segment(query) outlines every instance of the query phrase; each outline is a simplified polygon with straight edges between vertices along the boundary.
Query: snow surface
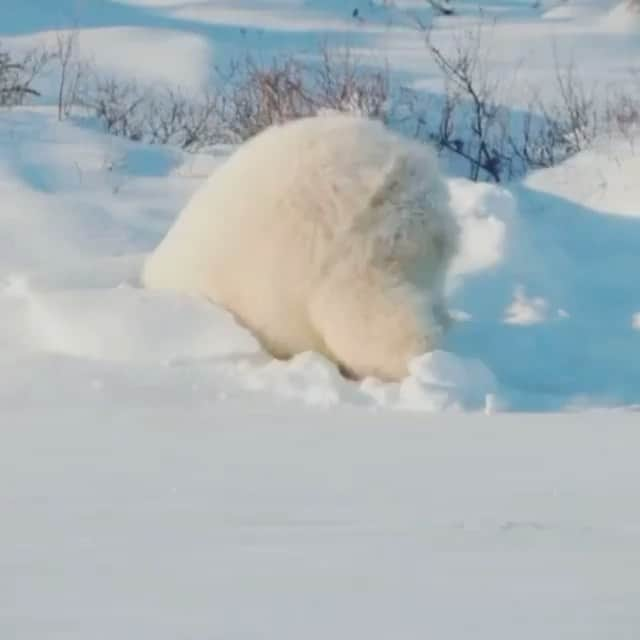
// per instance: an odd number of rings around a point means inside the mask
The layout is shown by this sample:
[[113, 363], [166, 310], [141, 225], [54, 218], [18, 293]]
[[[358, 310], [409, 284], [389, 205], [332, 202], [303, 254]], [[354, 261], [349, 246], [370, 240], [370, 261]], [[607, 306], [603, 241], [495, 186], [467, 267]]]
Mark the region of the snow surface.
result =
[[560, 420], [530, 416], [456, 417], [408, 415], [397, 419], [343, 406], [320, 416], [252, 400], [188, 401], [183, 387], [169, 396], [139, 389], [115, 376], [101, 388], [91, 389], [82, 367], [52, 366], [48, 378], [71, 379], [94, 399], [82, 406], [7, 409], [0, 459], [0, 496], [3, 526], [0, 535], [0, 638], [122, 640], [229, 639], [456, 639], [494, 638], [508, 640], [637, 638], [640, 627], [638, 568], [640, 517], [638, 510], [638, 416], [606, 413], [570, 414]]
[[[228, 313], [201, 300], [142, 290], [138, 282], [140, 264], [223, 154], [191, 155], [105, 136], [90, 122], [75, 118], [59, 123], [46, 97], [42, 105], [0, 113], [0, 639], [101, 639], [361, 638], [632, 639], [640, 637], [640, 466], [637, 461], [640, 444], [640, 157], [627, 141], [608, 140], [564, 164], [503, 187], [450, 178], [452, 200], [463, 231], [462, 246], [448, 284], [456, 322], [441, 350], [414, 360], [409, 378], [398, 384], [344, 381], [332, 365], [316, 354], [302, 354], [289, 362], [273, 361]], [[0, 8], [0, 40], [22, 48], [76, 25], [80, 41], [103, 72], [197, 87], [207, 80], [209, 65], [251, 47], [267, 57], [277, 50], [309, 52], [325, 34], [336, 44], [348, 43], [373, 60], [388, 58], [391, 70], [421, 86], [438, 86], [407, 11], [429, 12], [419, 0], [399, 1], [390, 13], [378, 3], [307, 0], [120, 0], [23, 0]], [[601, 0], [535, 3], [503, 0], [482, 5], [497, 20], [492, 35], [496, 73], [526, 68], [528, 78], [546, 82], [555, 74], [551, 44], [582, 61], [595, 80], [622, 78], [639, 51], [637, 33], [623, 27], [620, 4]], [[456, 34], [455, 19], [437, 18], [435, 35], [443, 40]], [[477, 15], [477, 5], [460, 1], [465, 25]], [[515, 105], [525, 97], [514, 89]]]

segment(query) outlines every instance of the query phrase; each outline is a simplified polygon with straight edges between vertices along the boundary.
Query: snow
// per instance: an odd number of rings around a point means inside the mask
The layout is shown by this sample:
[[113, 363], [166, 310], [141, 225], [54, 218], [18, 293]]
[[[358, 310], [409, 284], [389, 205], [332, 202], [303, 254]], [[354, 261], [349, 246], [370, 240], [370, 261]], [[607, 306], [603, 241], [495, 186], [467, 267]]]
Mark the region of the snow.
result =
[[[640, 633], [640, 589], [635, 562], [640, 551], [639, 472], [640, 342], [640, 157], [631, 139], [608, 139], [562, 164], [508, 185], [475, 184], [455, 176], [448, 181], [463, 240], [448, 283], [455, 323], [440, 350], [413, 360], [409, 378], [397, 384], [346, 381], [324, 358], [308, 352], [285, 362], [272, 360], [226, 311], [197, 299], [142, 290], [138, 278], [142, 259], [157, 244], [184, 203], [229, 150], [196, 156], [108, 137], [80, 117], [58, 123], [50, 95], [41, 104], [0, 113], [0, 637], [25, 639], [332, 638], [636, 638]], [[0, 10], [2, 44], [24, 48], [74, 26], [100, 69], [108, 73], [195, 88], [207, 80], [210, 65], [248, 47], [267, 57], [277, 50], [311, 52], [318, 37], [349, 44], [371, 59], [388, 58], [391, 71], [422, 87], [439, 85], [407, 12], [430, 12], [417, 0], [398, 1], [390, 13], [378, 3], [359, 3], [360, 21], [342, 1], [290, 1], [25, 0]], [[551, 43], [580, 62], [595, 82], [625, 78], [640, 42], [621, 16], [621, 4], [600, 0], [537, 3], [502, 0], [484, 7], [497, 21], [492, 34], [492, 69], [505, 76], [517, 66], [547, 90], [555, 74]], [[456, 17], [436, 19], [436, 36], [446, 43], [456, 32]], [[459, 2], [466, 25], [478, 14], [475, 3]], [[511, 99], [516, 106], [526, 101], [516, 81]]]
[[13, 284], [12, 289], [17, 298], [26, 303], [26, 319], [32, 338], [32, 348], [81, 358], [125, 362], [150, 362], [158, 364], [191, 358], [209, 358], [259, 352], [257, 341], [246, 331], [238, 327], [228, 312], [200, 300], [185, 299], [137, 290], [125, 284], [104, 290], [88, 289], [65, 290], [41, 293], [30, 289], [28, 284]]
[[635, 638], [639, 628], [637, 560], [640, 519], [638, 515], [637, 415], [569, 414], [561, 420], [524, 416], [429, 418], [411, 414], [400, 420], [344, 407], [318, 417], [244, 400], [200, 405], [134, 407], [113, 403], [56, 410], [34, 407], [4, 413], [10, 427], [0, 451], [0, 497], [4, 514], [0, 550], [0, 636], [9, 638], [122, 639], [229, 638], [422, 638], [429, 636], [462, 640], [484, 636], [530, 640], [542, 638]]
[[[141, 27], [114, 27], [88, 28], [77, 32], [75, 46], [80, 57], [90, 60], [100, 74], [151, 84], [167, 84], [193, 90], [200, 88], [208, 75], [211, 62], [215, 62], [215, 48], [203, 38], [195, 34], [184, 34], [177, 30], [165, 29], [161, 30]], [[56, 36], [59, 32], [63, 37], [72, 35], [73, 31], [62, 31], [41, 33], [38, 41], [45, 45], [54, 46]]]

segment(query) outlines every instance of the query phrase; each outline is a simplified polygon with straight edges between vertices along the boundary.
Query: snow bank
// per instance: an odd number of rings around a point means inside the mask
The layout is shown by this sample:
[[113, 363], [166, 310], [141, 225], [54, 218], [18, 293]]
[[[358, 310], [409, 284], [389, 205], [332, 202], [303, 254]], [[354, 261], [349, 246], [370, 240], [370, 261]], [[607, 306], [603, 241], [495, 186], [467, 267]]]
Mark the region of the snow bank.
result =
[[12, 282], [8, 290], [26, 305], [26, 318], [32, 349], [67, 355], [75, 357], [110, 361], [167, 363], [196, 357], [204, 359], [255, 353], [259, 351], [258, 343], [249, 332], [237, 326], [231, 315], [222, 309], [201, 300], [135, 289], [127, 285], [104, 289], [80, 289], [40, 292], [32, 290], [27, 283]]
[[[164, 86], [179, 87], [183, 90], [198, 91], [206, 84], [210, 73], [210, 64], [215, 61], [215, 49], [212, 42], [198, 34], [189, 34], [177, 29], [159, 29], [143, 26], [122, 26], [118, 24], [72, 30], [73, 23], [88, 18], [81, 10], [75, 18], [65, 19], [61, 17], [51, 25], [54, 29], [7, 39], [3, 44], [15, 51], [28, 51], [35, 46], [48, 48], [53, 51], [57, 50], [59, 37], [74, 38], [73, 61], [81, 60], [91, 65], [91, 70], [106, 78], [117, 78], [123, 83], [133, 81], [144, 86]], [[58, 74], [53, 65], [46, 77], [47, 81], [39, 88], [54, 97], [58, 87]]]

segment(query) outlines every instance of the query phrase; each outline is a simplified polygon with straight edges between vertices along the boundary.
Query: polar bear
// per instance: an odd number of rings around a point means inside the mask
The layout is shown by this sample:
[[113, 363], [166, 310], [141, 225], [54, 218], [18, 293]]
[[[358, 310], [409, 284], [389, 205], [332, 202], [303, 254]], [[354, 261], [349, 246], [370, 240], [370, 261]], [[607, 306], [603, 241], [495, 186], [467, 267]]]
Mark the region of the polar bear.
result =
[[379, 122], [351, 115], [332, 114], [301, 119], [268, 128], [238, 148], [212, 175], [186, 206], [171, 229], [144, 265], [142, 279], [145, 287], [168, 289], [205, 297], [231, 311], [242, 324], [249, 328], [272, 355], [283, 360], [303, 351], [317, 351], [334, 361], [346, 375], [358, 379], [371, 376], [390, 382], [407, 376], [409, 359], [435, 348], [448, 322], [442, 287], [446, 271], [457, 245], [458, 228], [450, 210], [447, 186], [438, 169], [436, 156], [429, 147], [394, 134]]

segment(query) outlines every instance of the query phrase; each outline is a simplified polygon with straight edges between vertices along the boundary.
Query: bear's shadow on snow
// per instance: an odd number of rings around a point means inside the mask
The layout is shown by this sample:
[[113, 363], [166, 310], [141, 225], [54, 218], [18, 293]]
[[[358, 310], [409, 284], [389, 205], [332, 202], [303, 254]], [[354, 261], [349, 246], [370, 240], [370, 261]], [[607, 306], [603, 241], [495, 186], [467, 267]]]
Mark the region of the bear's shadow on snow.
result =
[[[640, 402], [640, 332], [632, 328], [632, 315], [640, 310], [640, 293], [637, 274], [640, 263], [640, 217], [627, 217], [590, 208], [555, 195], [534, 190], [524, 185], [515, 185], [510, 189], [518, 204], [515, 218], [510, 221], [505, 257], [497, 266], [465, 277], [451, 299], [453, 307], [469, 313], [472, 318], [455, 324], [443, 347], [461, 355], [481, 359], [507, 388], [512, 403], [521, 409], [558, 409], [580, 402], [580, 397], [588, 395], [593, 402], [631, 404]], [[505, 314], [517, 287], [523, 287], [529, 296], [544, 298], [547, 304], [546, 318], [538, 324], [522, 325], [505, 323]]]

